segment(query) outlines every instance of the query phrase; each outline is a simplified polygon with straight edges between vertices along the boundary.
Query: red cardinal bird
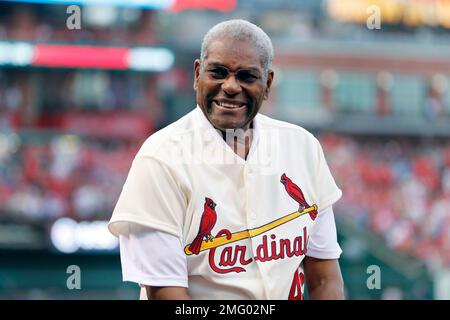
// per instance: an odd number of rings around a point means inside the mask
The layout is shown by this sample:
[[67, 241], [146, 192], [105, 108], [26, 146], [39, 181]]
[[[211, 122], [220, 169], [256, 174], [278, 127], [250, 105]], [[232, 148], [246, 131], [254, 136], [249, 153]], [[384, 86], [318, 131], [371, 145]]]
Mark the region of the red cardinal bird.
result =
[[211, 234], [212, 229], [216, 223], [217, 219], [217, 215], [215, 210], [216, 204], [214, 201], [206, 197], [205, 199], [204, 210], [201, 219], [199, 230], [197, 235], [189, 247], [189, 250], [194, 254], [198, 255], [204, 238], [206, 238], [206, 241], [212, 241], [213, 238]]
[[[284, 185], [286, 190], [290, 197], [291, 197], [296, 201], [299, 203], [299, 212], [311, 206], [306, 202], [306, 201], [302, 191], [301, 190], [294, 182], [283, 173], [280, 182]], [[318, 214], [316, 210], [309, 212], [309, 214], [312, 220], [314, 221]]]

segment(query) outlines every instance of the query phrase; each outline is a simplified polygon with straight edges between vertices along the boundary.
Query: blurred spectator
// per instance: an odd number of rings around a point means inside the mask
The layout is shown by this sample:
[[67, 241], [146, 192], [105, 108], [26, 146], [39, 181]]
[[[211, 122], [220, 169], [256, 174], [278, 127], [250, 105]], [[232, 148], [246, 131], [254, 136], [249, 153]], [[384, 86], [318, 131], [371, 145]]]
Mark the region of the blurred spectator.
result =
[[432, 77], [429, 81], [428, 94], [424, 104], [424, 115], [429, 119], [434, 121], [438, 120], [445, 115], [445, 111], [443, 99], [448, 87], [448, 81], [446, 77], [442, 75], [438, 74]]

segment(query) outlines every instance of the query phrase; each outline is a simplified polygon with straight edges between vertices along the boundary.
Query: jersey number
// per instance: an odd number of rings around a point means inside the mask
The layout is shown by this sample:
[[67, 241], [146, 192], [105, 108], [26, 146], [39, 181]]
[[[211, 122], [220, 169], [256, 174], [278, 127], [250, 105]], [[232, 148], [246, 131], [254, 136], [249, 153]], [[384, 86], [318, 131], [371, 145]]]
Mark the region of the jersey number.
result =
[[304, 300], [304, 297], [302, 293], [302, 287], [304, 283], [305, 278], [303, 273], [301, 272], [295, 271], [294, 275], [289, 294], [289, 300]]

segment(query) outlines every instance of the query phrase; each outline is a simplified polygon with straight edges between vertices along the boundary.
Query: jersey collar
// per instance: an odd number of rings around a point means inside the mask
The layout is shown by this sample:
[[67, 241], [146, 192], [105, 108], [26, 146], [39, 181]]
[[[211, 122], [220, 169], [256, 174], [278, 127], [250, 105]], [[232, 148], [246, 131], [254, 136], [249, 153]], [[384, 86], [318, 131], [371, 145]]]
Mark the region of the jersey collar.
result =
[[[247, 158], [248, 160], [254, 152], [255, 152], [257, 144], [258, 144], [260, 135], [260, 127], [259, 114], [257, 114], [253, 120], [252, 122], [253, 130], [253, 138]], [[197, 105], [194, 111], [196, 119], [196, 122], [200, 128], [211, 129], [215, 129], [213, 126], [206, 117], [201, 109], [198, 104]], [[221, 135], [218, 133], [218, 137], [222, 140], [225, 145], [227, 146]]]

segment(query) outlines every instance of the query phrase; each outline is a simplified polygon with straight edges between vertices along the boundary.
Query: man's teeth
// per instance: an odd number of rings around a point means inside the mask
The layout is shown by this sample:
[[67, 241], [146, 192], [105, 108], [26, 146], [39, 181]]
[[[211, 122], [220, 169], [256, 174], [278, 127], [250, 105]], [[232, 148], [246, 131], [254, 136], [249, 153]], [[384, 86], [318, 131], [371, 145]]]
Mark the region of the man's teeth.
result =
[[223, 107], [230, 108], [238, 108], [242, 106], [241, 104], [237, 105], [239, 104], [234, 104], [222, 102], [217, 102], [218, 105]]

